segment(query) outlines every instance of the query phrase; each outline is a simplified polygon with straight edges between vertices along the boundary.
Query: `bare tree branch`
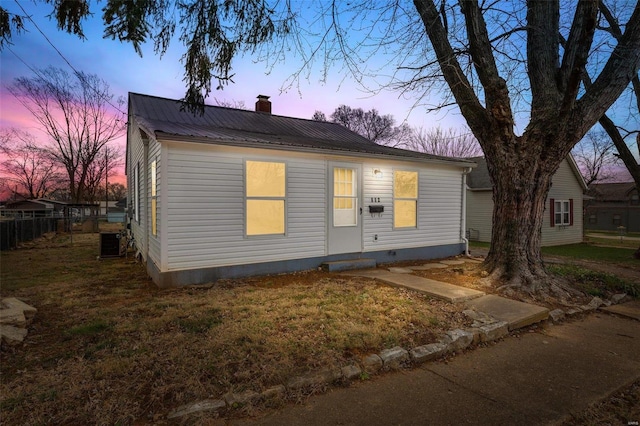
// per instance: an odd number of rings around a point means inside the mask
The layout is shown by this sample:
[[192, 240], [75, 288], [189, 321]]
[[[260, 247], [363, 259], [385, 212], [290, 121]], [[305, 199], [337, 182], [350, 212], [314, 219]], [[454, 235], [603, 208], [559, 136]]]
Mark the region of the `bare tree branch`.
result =
[[427, 130], [423, 128], [416, 129], [408, 146], [408, 149], [440, 156], [459, 158], [467, 158], [481, 156], [483, 152], [478, 142], [470, 131], [464, 132], [451, 128], [443, 130], [439, 127], [435, 129]]
[[0, 140], [8, 141], [3, 147], [4, 160], [0, 165], [0, 169], [7, 177], [8, 182], [12, 184], [10, 188], [15, 194], [27, 199], [31, 199], [47, 197], [64, 183], [63, 175], [58, 164], [49, 154], [46, 150], [38, 146], [33, 135], [14, 129], [3, 131], [0, 135]]
[[597, 183], [609, 180], [614, 176], [613, 166], [617, 163], [617, 159], [614, 154], [615, 146], [609, 137], [605, 132], [599, 132], [591, 131], [572, 149], [572, 154], [582, 174], [587, 186], [593, 183]]
[[28, 109], [40, 124], [43, 130], [51, 139], [51, 145], [44, 147], [65, 169], [69, 179], [69, 190], [72, 201], [77, 202], [85, 201], [88, 175], [94, 162], [106, 144], [120, 136], [124, 129], [124, 122], [109, 106], [113, 97], [110, 92], [108, 84], [96, 76], [79, 73], [71, 75], [61, 69], [50, 67], [39, 71], [37, 76], [17, 78], [8, 90]]

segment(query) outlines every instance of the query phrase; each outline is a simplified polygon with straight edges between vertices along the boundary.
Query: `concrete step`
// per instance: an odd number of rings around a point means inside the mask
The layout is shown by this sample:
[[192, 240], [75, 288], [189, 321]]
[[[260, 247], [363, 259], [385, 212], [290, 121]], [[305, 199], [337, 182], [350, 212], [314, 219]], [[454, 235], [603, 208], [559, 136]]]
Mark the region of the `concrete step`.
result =
[[625, 303], [601, 308], [599, 308], [605, 311], [630, 318], [640, 320], [640, 300], [636, 300]]
[[530, 325], [547, 319], [549, 314], [549, 310], [543, 307], [522, 302], [493, 295], [486, 295], [479, 298], [472, 300], [466, 302], [467, 307], [494, 317], [498, 320], [508, 322], [510, 331]]
[[480, 291], [437, 281], [412, 275], [395, 273], [379, 269], [367, 270], [347, 273], [347, 275], [360, 276], [378, 279], [394, 286], [409, 288], [452, 303], [461, 302], [483, 296], [485, 293]]
[[360, 259], [346, 260], [327, 262], [322, 263], [322, 268], [330, 272], [343, 271], [353, 270], [357, 269], [361, 269], [376, 268], [376, 262], [374, 259], [370, 259]]

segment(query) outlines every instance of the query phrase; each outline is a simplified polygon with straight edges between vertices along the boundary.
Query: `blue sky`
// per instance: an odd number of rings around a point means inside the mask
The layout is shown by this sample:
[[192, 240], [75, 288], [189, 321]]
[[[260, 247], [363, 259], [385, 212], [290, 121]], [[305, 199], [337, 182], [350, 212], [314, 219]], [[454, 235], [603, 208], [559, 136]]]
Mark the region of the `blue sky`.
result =
[[[273, 114], [305, 118], [310, 118], [316, 109], [329, 115], [340, 103], [367, 110], [375, 107], [381, 114], [392, 114], [398, 123], [405, 120], [414, 127], [459, 127], [465, 122], [457, 113], [425, 114], [424, 110], [413, 107], [415, 100], [399, 98], [397, 94], [385, 91], [374, 95], [363, 90], [359, 85], [336, 69], [328, 74], [326, 83], [320, 83], [321, 72], [312, 73], [308, 80], [302, 80], [299, 86], [282, 91], [285, 80], [299, 68], [299, 62], [295, 59], [277, 65], [267, 74], [266, 64], [254, 62], [251, 57], [241, 57], [233, 63], [234, 83], [219, 91], [213, 91], [206, 103], [215, 104], [214, 98], [230, 101], [241, 101], [251, 110], [259, 93], [271, 96]], [[160, 58], [153, 52], [153, 45], [143, 45], [143, 57], [138, 56], [131, 45], [103, 38], [100, 3], [92, 3], [94, 16], [84, 25], [86, 40], [58, 31], [54, 23], [46, 16], [50, 11], [50, 5], [23, 0], [18, 0], [49, 40], [76, 69], [97, 75], [108, 82], [114, 95], [126, 97], [128, 91], [177, 99], [184, 96], [183, 69], [180, 59], [184, 47], [175, 39], [164, 57]], [[26, 110], [5, 89], [17, 77], [34, 75], [30, 68], [43, 68], [50, 65], [72, 71], [70, 67], [28, 19], [25, 24], [26, 32], [14, 35], [11, 47], [0, 51], [1, 100], [0, 127], [17, 127], [30, 131], [38, 136], [42, 135]], [[3, 6], [13, 12], [20, 10], [16, 2], [3, 1]]]
[[[72, 71], [65, 58], [78, 70], [97, 75], [108, 82], [114, 95], [126, 97], [128, 91], [178, 99], [184, 96], [183, 67], [179, 60], [184, 48], [177, 39], [173, 41], [166, 55], [160, 58], [153, 52], [153, 45], [143, 46], [143, 57], [138, 56], [131, 45], [103, 38], [103, 28], [100, 9], [104, 3], [92, 2], [94, 16], [84, 25], [86, 40], [58, 31], [54, 23], [46, 15], [51, 12], [51, 6], [41, 1], [20, 0], [16, 1], [1, 0], [3, 6], [11, 12], [21, 12], [18, 3], [27, 11], [44, 35], [29, 20], [25, 21], [26, 32], [14, 35], [13, 45], [0, 51], [0, 128], [16, 127], [28, 131], [41, 138], [45, 138], [28, 112], [5, 88], [17, 77], [34, 75], [29, 68], [43, 68], [50, 65]], [[221, 91], [214, 91], [206, 102], [211, 105], [216, 103], [214, 99], [243, 102], [248, 109], [252, 109], [258, 94], [270, 95], [274, 114], [310, 119], [316, 109], [328, 115], [340, 104], [367, 109], [376, 108], [381, 114], [392, 114], [398, 123], [405, 121], [412, 126], [430, 128], [441, 126], [458, 128], [466, 126], [457, 109], [427, 114], [423, 108], [414, 106], [416, 99], [401, 97], [396, 93], [383, 90], [375, 95], [366, 91], [338, 66], [329, 70], [324, 83], [319, 82], [323, 75], [319, 65], [310, 73], [308, 79], [302, 79], [299, 86], [282, 91], [287, 80], [300, 66], [300, 59], [290, 56], [267, 72], [266, 64], [257, 62], [248, 56], [237, 58], [233, 64], [234, 82]], [[374, 59], [382, 69], [389, 74], [392, 68], [386, 65], [384, 57], [379, 56]], [[364, 84], [377, 85], [373, 80], [366, 80]], [[123, 146], [125, 142], [122, 137], [117, 143]], [[61, 52], [65, 59], [58, 54], [53, 46]]]

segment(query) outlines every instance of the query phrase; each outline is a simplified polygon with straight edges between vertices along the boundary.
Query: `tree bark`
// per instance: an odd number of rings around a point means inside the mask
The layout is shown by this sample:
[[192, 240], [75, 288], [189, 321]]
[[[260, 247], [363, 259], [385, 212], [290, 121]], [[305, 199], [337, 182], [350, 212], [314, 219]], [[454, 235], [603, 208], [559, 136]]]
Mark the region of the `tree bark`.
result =
[[629, 83], [640, 64], [640, 6], [636, 6], [625, 33], [593, 85], [579, 98], [580, 77], [584, 71], [596, 26], [597, 1], [580, 1], [576, 9], [565, 53], [560, 62], [559, 47], [559, 0], [531, 0], [527, 2], [527, 67], [531, 93], [531, 110], [530, 121], [522, 136], [515, 136], [513, 114], [507, 87], [497, 70], [482, 11], [477, 0], [466, 0], [460, 3], [466, 26], [468, 46], [484, 96], [484, 106], [479, 100], [474, 88], [462, 69], [451, 46], [439, 12], [433, 0], [413, 0], [419, 13], [440, 65], [444, 77], [467, 123], [482, 146], [493, 185], [493, 227], [490, 251], [485, 263], [494, 281], [510, 287], [519, 287], [530, 292], [547, 291], [555, 288], [554, 281], [546, 273], [541, 255], [541, 233], [546, 201], [552, 177], [571, 149], [601, 117]]
[[548, 276], [545, 270], [540, 251], [542, 226], [547, 195], [551, 184], [552, 173], [541, 168], [535, 159], [526, 157], [516, 162], [503, 162], [494, 164], [492, 168], [498, 168], [492, 173], [493, 181], [493, 199], [494, 203], [492, 236], [490, 252], [485, 262], [491, 272], [491, 277], [508, 286], [518, 286], [532, 293], [537, 292], [547, 284]]

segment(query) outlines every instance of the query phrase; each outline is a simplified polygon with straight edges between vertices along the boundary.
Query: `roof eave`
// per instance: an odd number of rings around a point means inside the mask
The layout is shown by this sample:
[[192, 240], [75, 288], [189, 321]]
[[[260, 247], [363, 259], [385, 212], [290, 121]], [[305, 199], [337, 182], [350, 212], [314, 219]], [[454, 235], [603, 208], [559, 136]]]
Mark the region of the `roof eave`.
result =
[[588, 187], [586, 183], [572, 154], [570, 153], [569, 153], [566, 158], [575, 176], [582, 188], [584, 192], [588, 190]]

